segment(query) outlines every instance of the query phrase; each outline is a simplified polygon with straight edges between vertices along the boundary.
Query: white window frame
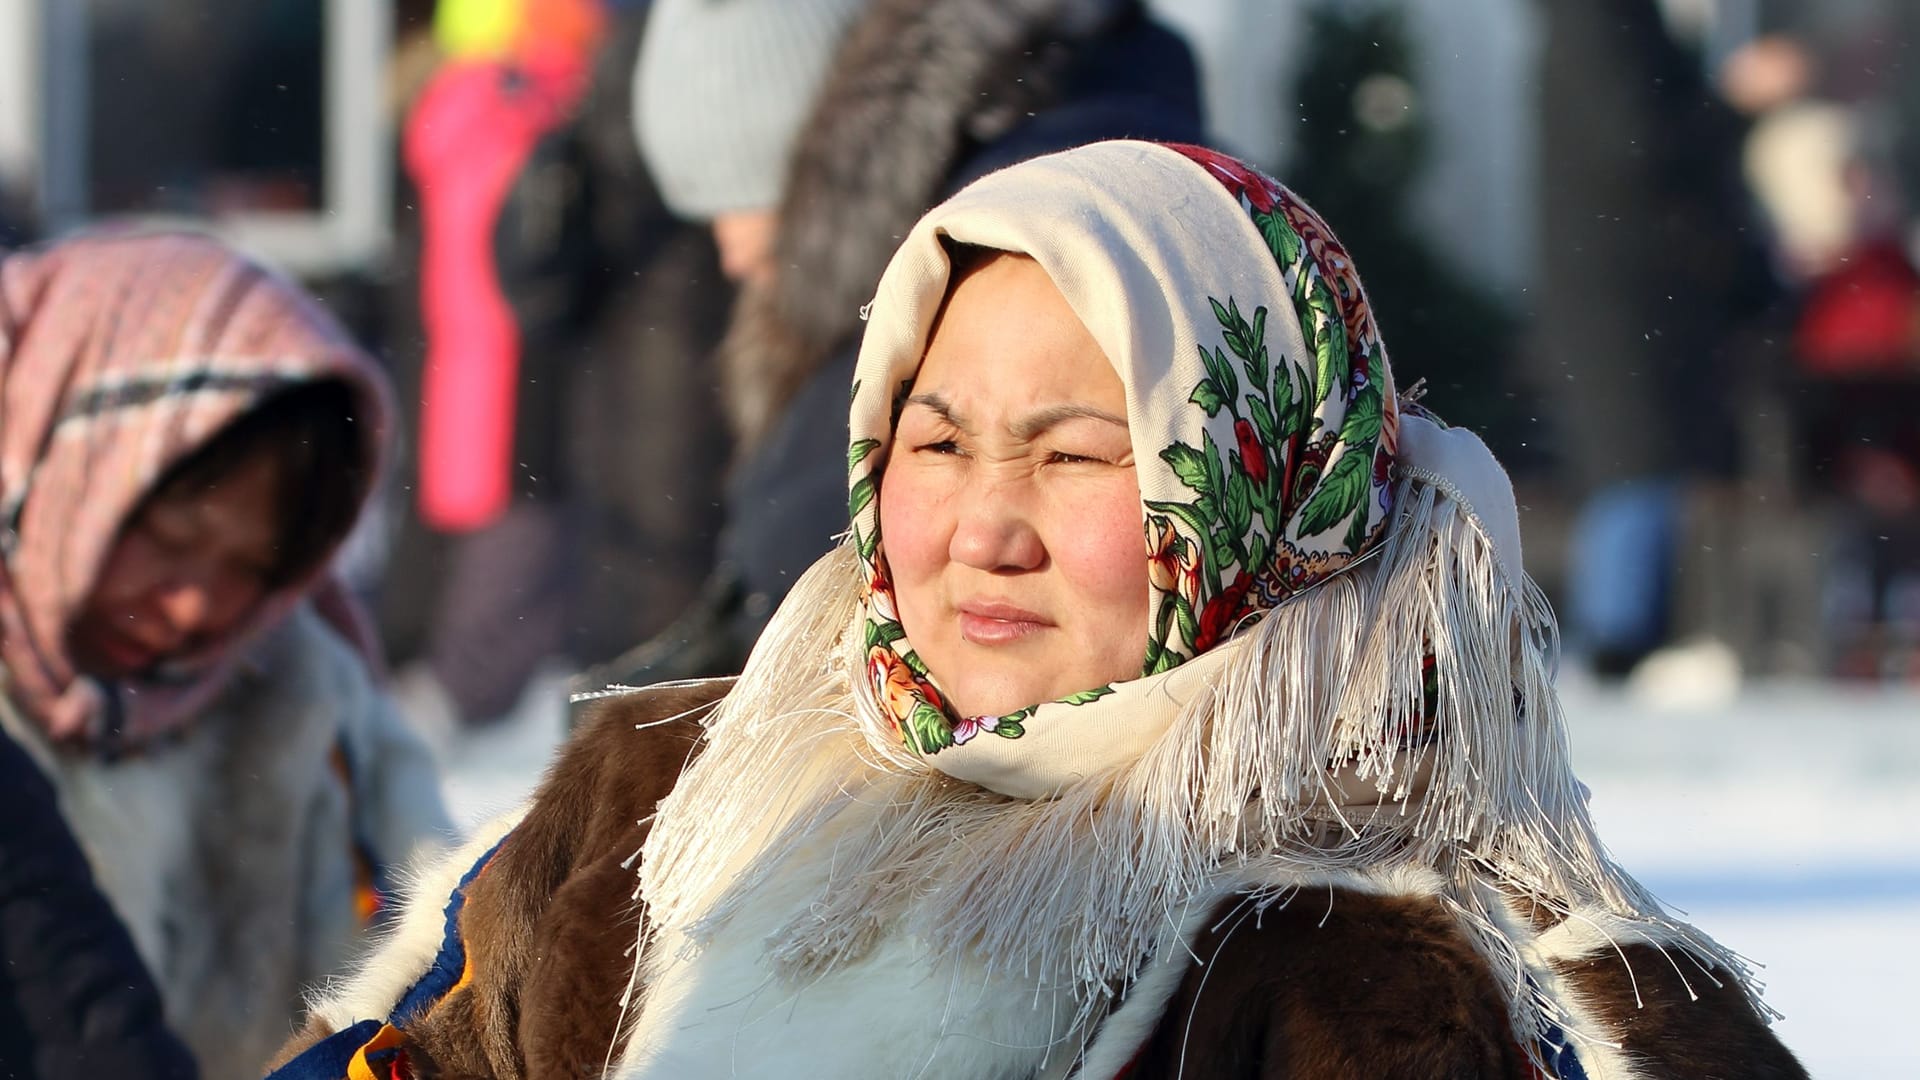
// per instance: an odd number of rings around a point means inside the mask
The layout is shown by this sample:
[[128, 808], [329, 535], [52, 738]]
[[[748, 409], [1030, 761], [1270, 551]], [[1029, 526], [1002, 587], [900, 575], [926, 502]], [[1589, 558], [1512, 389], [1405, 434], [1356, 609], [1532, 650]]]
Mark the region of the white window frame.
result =
[[[212, 219], [133, 214], [132, 220], [202, 229], [263, 260], [303, 276], [319, 276], [368, 268], [386, 256], [391, 238], [393, 132], [385, 97], [391, 50], [392, 0], [324, 0], [325, 35], [323, 120], [326, 205], [316, 212], [244, 212]], [[86, 203], [88, 189], [87, 137], [82, 122], [87, 112], [87, 9], [72, 0], [0, 0], [0, 34], [37, 42], [33, 65], [0, 78], [0, 178], [5, 178], [9, 155], [27, 160], [36, 204], [48, 233], [57, 235], [99, 220]], [[0, 45], [0, 61], [23, 50]]]

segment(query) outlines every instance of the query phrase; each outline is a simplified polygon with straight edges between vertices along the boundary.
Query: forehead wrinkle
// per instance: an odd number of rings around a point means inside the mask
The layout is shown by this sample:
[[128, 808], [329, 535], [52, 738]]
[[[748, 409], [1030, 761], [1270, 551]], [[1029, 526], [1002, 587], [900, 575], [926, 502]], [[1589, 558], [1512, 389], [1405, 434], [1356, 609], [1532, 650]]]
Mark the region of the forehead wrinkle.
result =
[[1067, 403], [1042, 409], [1012, 424], [1009, 432], [1017, 439], [1023, 441], [1029, 440], [1066, 421], [1074, 419], [1090, 419], [1115, 425], [1125, 431], [1128, 427], [1126, 420], [1103, 409], [1081, 403]]

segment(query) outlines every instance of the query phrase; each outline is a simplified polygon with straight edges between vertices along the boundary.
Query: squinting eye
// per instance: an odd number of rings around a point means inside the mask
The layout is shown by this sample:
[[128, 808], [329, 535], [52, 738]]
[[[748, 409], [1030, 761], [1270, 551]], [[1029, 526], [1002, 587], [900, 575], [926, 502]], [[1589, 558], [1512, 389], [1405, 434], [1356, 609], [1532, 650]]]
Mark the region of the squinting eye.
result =
[[249, 561], [239, 564], [234, 571], [250, 585], [255, 586], [264, 586], [273, 578], [278, 568], [275, 564]]
[[153, 515], [144, 515], [136, 527], [147, 540], [168, 553], [185, 553], [193, 547], [193, 540], [185, 531], [171, 526], [160, 524]]
[[1061, 452], [1051, 454], [1049, 460], [1054, 463], [1065, 464], [1105, 463], [1104, 459], [1094, 457]]
[[957, 443], [951, 440], [941, 440], [933, 442], [922, 444], [915, 447], [917, 452], [925, 452], [943, 455], [956, 455], [961, 452]]

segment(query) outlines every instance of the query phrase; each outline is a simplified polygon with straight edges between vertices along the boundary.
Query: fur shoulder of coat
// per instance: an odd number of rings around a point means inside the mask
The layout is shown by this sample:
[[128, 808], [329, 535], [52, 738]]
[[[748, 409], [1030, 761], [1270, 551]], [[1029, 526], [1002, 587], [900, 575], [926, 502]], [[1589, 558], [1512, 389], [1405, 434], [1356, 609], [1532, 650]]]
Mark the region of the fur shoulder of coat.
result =
[[[659, 686], [599, 702], [552, 767], [523, 815], [512, 815], [421, 880], [393, 940], [331, 998], [314, 1004], [313, 1022], [282, 1058], [358, 1021], [384, 1017], [433, 958], [451, 885], [504, 833], [497, 853], [469, 888], [461, 926], [473, 978], [403, 1031], [415, 1077], [504, 1079], [601, 1075], [618, 1052], [641, 920], [632, 864], [655, 810], [699, 747], [703, 719], [731, 687], [728, 679]], [[1178, 943], [1151, 962], [1068, 1074], [1079, 1080], [1141, 1080], [1193, 1076], [1280, 1080], [1328, 1080], [1359, 1075], [1538, 1079], [1513, 1037], [1504, 994], [1443, 901], [1431, 872], [1406, 870], [1360, 874], [1294, 893], [1285, 904], [1258, 905], [1231, 890], [1187, 919]], [[1586, 1028], [1614, 1045], [1580, 1049], [1589, 1080], [1645, 1080], [1705, 1076], [1804, 1077], [1804, 1073], [1736, 987], [1649, 943], [1607, 947], [1605, 937], [1538, 928], [1538, 959]]]
[[785, 185], [775, 249], [779, 266], [802, 268], [744, 288], [720, 351], [723, 383], [732, 419], [743, 446], [756, 442], [797, 389], [852, 333], [889, 257], [914, 222], [937, 201], [968, 147], [990, 142], [1056, 95], [1052, 73], [1067, 43], [1088, 40], [1123, 17], [1138, 15], [1139, 0], [874, 0], [848, 31], [796, 142]]
[[703, 716], [724, 696], [732, 681], [721, 679], [658, 686], [602, 700], [589, 709], [524, 808], [482, 829], [463, 847], [418, 875], [389, 938], [341, 983], [310, 1003], [308, 1024], [275, 1058], [282, 1064], [330, 1034], [367, 1019], [383, 1020], [433, 961], [443, 936], [443, 910], [454, 887], [484, 852], [499, 847], [469, 887], [459, 925], [473, 977], [404, 1031], [415, 1077], [499, 1078], [598, 1075], [615, 1038], [641, 917], [631, 866], [659, 800], [669, 793], [699, 744]]
[[1505, 995], [1457, 922], [1417, 870], [1357, 875], [1341, 887], [1297, 892], [1270, 907], [1246, 897], [1222, 903], [1189, 929], [1185, 948], [1151, 964], [1088, 1052], [1085, 1076], [1145, 1080], [1186, 1076], [1250, 1080], [1295, 1080], [1359, 1076], [1508, 1078], [1512, 1080], [1681, 1080], [1708, 1077], [1805, 1080], [1806, 1073], [1741, 989], [1683, 951], [1632, 938], [1624, 925], [1616, 936], [1582, 930], [1606, 925], [1614, 917], [1583, 910], [1552, 926], [1535, 926], [1531, 952], [1549, 991], [1566, 1009], [1567, 1057], [1555, 1071], [1537, 1072], [1512, 1034]]

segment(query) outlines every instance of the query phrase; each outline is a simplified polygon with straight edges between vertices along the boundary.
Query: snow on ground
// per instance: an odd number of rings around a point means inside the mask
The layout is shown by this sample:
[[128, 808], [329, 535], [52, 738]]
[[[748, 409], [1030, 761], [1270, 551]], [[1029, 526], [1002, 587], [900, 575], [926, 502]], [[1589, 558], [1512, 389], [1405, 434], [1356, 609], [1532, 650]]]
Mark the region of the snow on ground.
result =
[[449, 749], [446, 758], [446, 796], [456, 823], [468, 829], [516, 806], [533, 790], [565, 733], [567, 680], [561, 675], [545, 675], [528, 688], [515, 712], [503, 721], [477, 729]]
[[1725, 943], [1763, 965], [1768, 1002], [1785, 1016], [1777, 1031], [1817, 1078], [1911, 1077], [1917, 1074], [1913, 1053], [1893, 1033], [1905, 1031], [1920, 1000], [1912, 975], [1920, 959], [1920, 694], [1807, 682], [1751, 685], [1729, 704], [1663, 708], [1576, 683], [1564, 689], [1577, 769], [1592, 789], [1595, 819], [1617, 858], [1668, 903]]
[[[1920, 965], [1920, 694], [1808, 682], [1749, 684], [1732, 701], [1664, 705], [1570, 676], [1562, 682], [1577, 770], [1592, 789], [1594, 814], [1616, 856], [1669, 905], [1763, 966], [1769, 1004], [1786, 1015], [1777, 1030], [1817, 1078], [1852, 1080], [1915, 1076], [1913, 1053], [1900, 1037], [1920, 1001], [1913, 973]], [[476, 732], [450, 752], [448, 792], [457, 818], [468, 826], [515, 805], [533, 787], [562, 734], [561, 683], [550, 679], [528, 694], [526, 705], [508, 723]]]

